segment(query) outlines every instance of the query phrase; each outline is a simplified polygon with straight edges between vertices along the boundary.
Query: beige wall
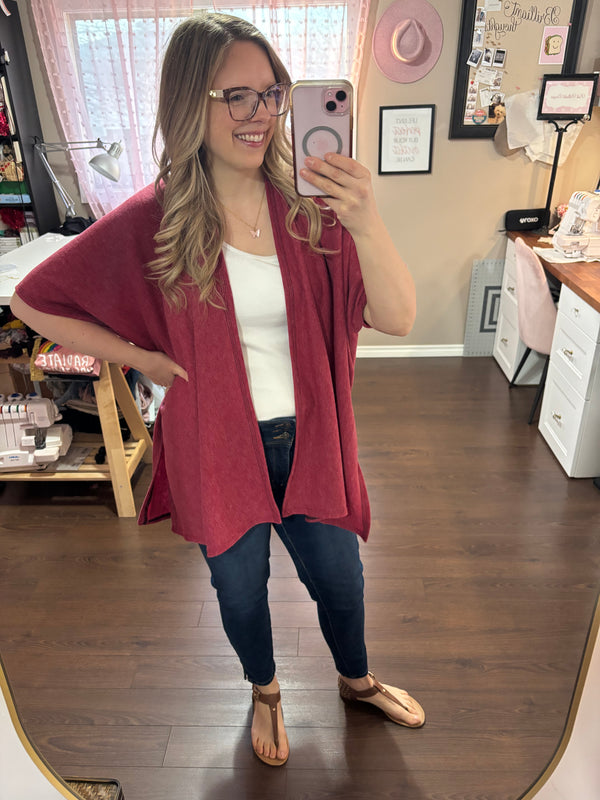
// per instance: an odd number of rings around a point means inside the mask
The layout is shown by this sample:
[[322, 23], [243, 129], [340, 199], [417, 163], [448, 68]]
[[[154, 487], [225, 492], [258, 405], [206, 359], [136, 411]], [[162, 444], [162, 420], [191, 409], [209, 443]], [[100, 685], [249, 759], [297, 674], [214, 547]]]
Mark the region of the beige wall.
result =
[[[410, 345], [459, 344], [463, 342], [472, 264], [474, 259], [503, 257], [504, 238], [500, 231], [506, 209], [544, 207], [551, 167], [530, 161], [521, 151], [508, 157], [499, 156], [492, 140], [447, 139], [458, 41], [461, 0], [437, 0], [434, 4], [443, 19], [444, 43], [440, 58], [433, 70], [423, 79], [413, 84], [401, 84], [390, 81], [380, 72], [368, 51], [365, 57], [358, 122], [358, 158], [371, 169], [380, 210], [415, 278], [418, 296], [418, 317], [412, 333], [402, 341], [373, 331], [361, 333], [361, 345], [405, 344]], [[436, 117], [432, 173], [428, 175], [377, 175], [378, 129], [378, 106], [421, 104], [436, 104]], [[577, 148], [557, 174], [554, 198], [566, 201], [575, 189], [594, 189], [600, 175], [600, 109], [596, 107], [593, 120], [585, 125], [578, 139]], [[600, 0], [590, 0], [586, 28], [578, 70], [591, 71], [600, 53]], [[390, 4], [391, 0], [380, 0], [376, 20]]]
[[[448, 132], [462, 0], [433, 0], [444, 24], [444, 46], [438, 63], [426, 77], [413, 84], [398, 84], [384, 77], [371, 58], [370, 40], [373, 26], [392, 0], [374, 0], [360, 85], [357, 142], [357, 157], [371, 170], [380, 210], [415, 278], [418, 295], [418, 318], [410, 335], [402, 340], [373, 331], [362, 332], [360, 345], [406, 345], [414, 347], [462, 345], [473, 259], [502, 258], [504, 245], [503, 218], [507, 209], [544, 206], [551, 167], [530, 161], [521, 151], [508, 157], [499, 156], [492, 140], [448, 140]], [[382, 105], [436, 104], [436, 115], [432, 173], [428, 175], [377, 175], [379, 109]], [[567, 162], [558, 170], [554, 195], [555, 202], [567, 201], [573, 190], [594, 188], [600, 176], [600, 108], [596, 108], [591, 122], [586, 123]], [[47, 140], [60, 139], [47, 96], [45, 76], [42, 71], [28, 19], [29, 1], [19, 2], [44, 135]], [[600, 53], [600, 0], [590, 0], [577, 71], [592, 71]], [[56, 165], [60, 179], [69, 178], [69, 168]], [[67, 191], [78, 196], [72, 182]]]

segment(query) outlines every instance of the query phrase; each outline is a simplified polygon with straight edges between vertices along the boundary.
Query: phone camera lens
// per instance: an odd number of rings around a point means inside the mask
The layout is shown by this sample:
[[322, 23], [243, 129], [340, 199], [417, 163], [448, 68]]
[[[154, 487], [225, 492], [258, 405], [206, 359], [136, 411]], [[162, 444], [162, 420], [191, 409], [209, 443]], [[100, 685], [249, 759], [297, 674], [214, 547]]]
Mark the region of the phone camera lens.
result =
[[340, 90], [336, 92], [336, 98], [339, 102], [343, 102], [347, 99], [347, 95], [346, 91], [342, 90]]
[[336, 110], [337, 106], [335, 102], [336, 101], [330, 100], [325, 104], [325, 108], [330, 112], [334, 112]]

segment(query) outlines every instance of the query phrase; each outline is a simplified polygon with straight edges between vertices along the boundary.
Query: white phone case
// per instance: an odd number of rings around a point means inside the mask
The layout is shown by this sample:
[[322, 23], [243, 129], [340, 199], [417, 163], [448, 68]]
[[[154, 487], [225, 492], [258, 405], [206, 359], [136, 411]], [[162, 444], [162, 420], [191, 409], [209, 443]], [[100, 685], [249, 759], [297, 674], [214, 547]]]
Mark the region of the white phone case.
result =
[[305, 158], [310, 155], [322, 158], [327, 152], [336, 152], [350, 157], [352, 153], [353, 99], [353, 87], [346, 79], [328, 80], [305, 80], [294, 83], [291, 88], [291, 124], [294, 160], [294, 176], [297, 193], [302, 196], [322, 196], [326, 194], [300, 177], [299, 172], [303, 167]]

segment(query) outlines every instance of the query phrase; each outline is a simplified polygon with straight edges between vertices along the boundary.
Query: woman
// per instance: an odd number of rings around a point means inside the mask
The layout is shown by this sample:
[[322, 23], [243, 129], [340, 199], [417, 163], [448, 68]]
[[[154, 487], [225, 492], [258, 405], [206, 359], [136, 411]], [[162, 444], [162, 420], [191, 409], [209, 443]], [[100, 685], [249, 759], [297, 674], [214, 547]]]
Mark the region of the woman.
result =
[[406, 692], [379, 684], [368, 671], [364, 634], [363, 579], [357, 537], [368, 538], [369, 505], [358, 461], [351, 393], [358, 332], [364, 323], [390, 334], [405, 335], [416, 315], [414, 285], [376, 210], [368, 169], [338, 154], [306, 159], [303, 177], [328, 195], [328, 207], [296, 195], [290, 175], [291, 157], [284, 126], [291, 78], [264, 37], [249, 23], [227, 15], [202, 13], [177, 27], [165, 54], [154, 143], [163, 140], [156, 185], [142, 191], [73, 240], [20, 283], [12, 305], [14, 313], [47, 338], [107, 360], [130, 365], [169, 390], [156, 420], [153, 478], [140, 515], [141, 524], [171, 517], [174, 531], [200, 544], [216, 587], [224, 628], [253, 687], [252, 745], [259, 759], [271, 765], [283, 765], [289, 753], [274, 662], [267, 592], [270, 527], [274, 524], [318, 608], [320, 625], [339, 673], [339, 689], [344, 700], [374, 703], [395, 723], [416, 728], [424, 723], [424, 711]]

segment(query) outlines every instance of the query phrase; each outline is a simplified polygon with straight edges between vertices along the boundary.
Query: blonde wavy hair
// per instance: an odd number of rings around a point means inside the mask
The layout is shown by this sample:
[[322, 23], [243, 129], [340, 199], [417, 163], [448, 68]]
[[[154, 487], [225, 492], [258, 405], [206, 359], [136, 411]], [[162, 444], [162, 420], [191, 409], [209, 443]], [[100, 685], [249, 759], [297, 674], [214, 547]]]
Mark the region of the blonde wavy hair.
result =
[[[164, 57], [161, 77], [158, 110], [153, 139], [153, 154], [159, 168], [154, 189], [163, 209], [162, 221], [155, 237], [155, 259], [149, 263], [150, 278], [156, 280], [167, 300], [176, 308], [186, 304], [182, 283], [192, 283], [198, 287], [200, 300], [216, 305], [215, 273], [224, 238], [225, 224], [223, 208], [215, 196], [204, 142], [208, 118], [209, 90], [230, 46], [236, 41], [250, 41], [260, 46], [268, 56], [277, 82], [290, 83], [290, 77], [284, 65], [264, 36], [250, 22], [222, 13], [202, 12], [189, 17], [174, 30]], [[292, 237], [305, 241], [317, 252], [325, 252], [318, 246], [322, 229], [321, 211], [315, 201], [297, 196], [292, 178], [292, 150], [285, 131], [285, 115], [276, 119], [274, 134], [266, 152], [262, 169], [267, 179], [282, 193], [289, 206], [285, 226]], [[299, 213], [306, 218], [308, 234], [304, 237], [296, 231], [294, 223]], [[158, 141], [162, 139], [162, 152], [158, 155]]]

